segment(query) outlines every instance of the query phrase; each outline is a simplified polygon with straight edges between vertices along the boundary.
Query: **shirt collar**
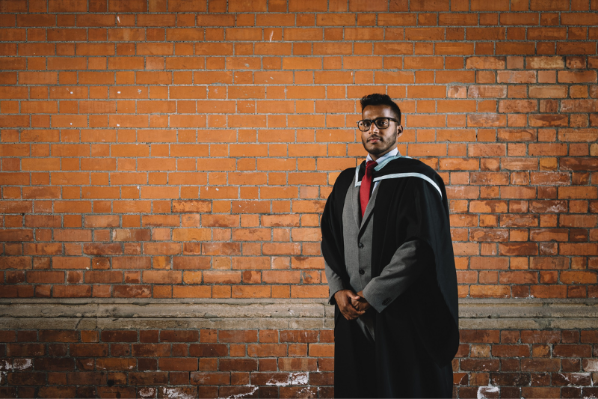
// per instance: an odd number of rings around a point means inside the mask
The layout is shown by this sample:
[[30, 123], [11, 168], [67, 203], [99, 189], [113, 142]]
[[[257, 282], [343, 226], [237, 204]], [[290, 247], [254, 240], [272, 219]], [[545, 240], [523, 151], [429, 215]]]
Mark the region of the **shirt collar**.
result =
[[[385, 160], [389, 158], [393, 157], [397, 155], [400, 155], [397, 147], [386, 154], [376, 160], [377, 163], [380, 164]], [[366, 158], [366, 162], [373, 161], [369, 153]]]

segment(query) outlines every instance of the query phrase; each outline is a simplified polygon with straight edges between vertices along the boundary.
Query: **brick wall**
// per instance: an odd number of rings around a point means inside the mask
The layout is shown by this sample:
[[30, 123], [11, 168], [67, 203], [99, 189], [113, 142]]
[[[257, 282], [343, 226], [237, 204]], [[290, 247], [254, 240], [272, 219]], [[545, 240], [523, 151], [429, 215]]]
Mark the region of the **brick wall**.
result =
[[0, 388], [0, 394], [10, 395], [52, 397], [105, 397], [120, 394], [124, 397], [164, 397], [203, 397], [208, 398], [252, 395], [262, 397], [306, 397], [321, 392], [330, 397], [331, 387], [318, 388], [323, 385], [332, 385], [333, 354], [332, 331], [282, 330], [145, 330], [67, 331], [51, 330], [35, 331], [20, 331], [5, 336], [8, 356], [25, 356], [6, 364], [5, 370], [9, 371], [8, 381], [9, 385], [20, 385], [19, 389], [12, 387]]
[[597, 75], [598, 2], [579, 1], [410, 1], [294, 1], [230, 1], [183, 1], [17, 1], [2, 0], [0, 107], [3, 246], [0, 277], [5, 282], [4, 297], [143, 297], [166, 298], [211, 297], [324, 297], [327, 292], [319, 248], [319, 215], [338, 171], [357, 164], [365, 156], [354, 124], [360, 117], [359, 97], [370, 92], [385, 92], [397, 99], [405, 114], [400, 151], [435, 167], [448, 185], [461, 297], [596, 297], [598, 180]]
[[[320, 300], [328, 294], [319, 247], [319, 215], [339, 171], [358, 164], [365, 156], [355, 124], [360, 117], [359, 97], [372, 92], [386, 93], [397, 100], [405, 114], [399, 150], [434, 167], [447, 184], [461, 300], [492, 298], [521, 299], [598, 298], [598, 87], [597, 78], [598, 0], [228, 0], [0, 0], [0, 297], [17, 305], [19, 298], [63, 300], [210, 298], [220, 300], [267, 298]], [[0, 357], [8, 355], [0, 386], [54, 385], [35, 356], [67, 356], [57, 385], [71, 385], [69, 378], [97, 378], [105, 370], [127, 377], [145, 370], [133, 351], [111, 360], [113, 369], [87, 368], [70, 349], [90, 336], [76, 329], [47, 336], [33, 327], [12, 329], [0, 324], [7, 344], [0, 346]], [[499, 383], [555, 386], [590, 357], [587, 345], [569, 361], [552, 352], [533, 369], [497, 380], [492, 372], [508, 372], [513, 364], [501, 359], [547, 352], [518, 333], [506, 333], [508, 348], [502, 353], [502, 339], [475, 344], [460, 354], [475, 364], [478, 353], [486, 354], [499, 369], [481, 369], [456, 381], [470, 387]], [[287, 356], [303, 359], [298, 372], [317, 364], [324, 379], [331, 361], [304, 352], [309, 345], [318, 345], [330, 332], [315, 330], [315, 343], [302, 344], [302, 352], [293, 355], [281, 329], [263, 334], [288, 352], [271, 355], [279, 368], [266, 371], [286, 372]], [[244, 384], [269, 361], [249, 355], [249, 346], [261, 344], [262, 330], [256, 343], [241, 344], [255, 369], [231, 374], [222, 386]], [[152, 363], [162, 384], [193, 384], [157, 360]], [[168, 357], [194, 356], [191, 343], [168, 343]], [[310, 379], [290, 395], [332, 394]], [[109, 343], [100, 327], [92, 336], [107, 348], [136, 345]], [[42, 353], [10, 349], [40, 341]], [[550, 324], [555, 347], [568, 328], [552, 330]], [[16, 364], [31, 364], [7, 378], [5, 373]], [[150, 332], [133, 330], [135, 343]], [[273, 387], [260, 389], [260, 396], [273, 395]], [[455, 372], [470, 372], [460, 360]], [[590, 359], [584, 373], [598, 369]], [[217, 360], [208, 370], [221, 373]], [[225, 358], [235, 353], [227, 342]], [[146, 394], [169, 396], [157, 389]], [[55, 343], [72, 336], [73, 343]], [[490, 385], [481, 394], [493, 396]], [[69, 377], [90, 371], [89, 377]]]
[[[1, 347], [8, 357], [0, 366], [0, 397], [156, 397], [160, 398], [187, 397], [258, 397], [262, 398], [331, 397], [333, 393], [333, 332], [329, 330], [141, 330], [40, 330], [24, 330], [0, 333]], [[479, 330], [461, 330], [462, 345], [454, 362], [454, 398], [583, 398], [597, 396], [598, 370], [598, 336], [596, 330]]]

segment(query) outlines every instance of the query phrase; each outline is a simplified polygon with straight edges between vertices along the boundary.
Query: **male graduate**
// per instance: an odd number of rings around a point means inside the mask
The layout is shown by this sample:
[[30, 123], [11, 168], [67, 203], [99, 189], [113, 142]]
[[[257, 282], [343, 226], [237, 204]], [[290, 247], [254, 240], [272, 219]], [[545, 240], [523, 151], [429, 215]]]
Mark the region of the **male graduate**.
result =
[[443, 181], [435, 171], [420, 161], [398, 154], [397, 139], [403, 131], [400, 108], [385, 94], [370, 94], [361, 99], [362, 119], [357, 123], [364, 147], [368, 153], [367, 160], [357, 167], [344, 170], [337, 178], [321, 219], [322, 249], [330, 292], [329, 302], [335, 305], [335, 360], [334, 391], [337, 398], [362, 397], [452, 397], [452, 360], [457, 352], [459, 340], [458, 323], [457, 283], [450, 230], [448, 205]]

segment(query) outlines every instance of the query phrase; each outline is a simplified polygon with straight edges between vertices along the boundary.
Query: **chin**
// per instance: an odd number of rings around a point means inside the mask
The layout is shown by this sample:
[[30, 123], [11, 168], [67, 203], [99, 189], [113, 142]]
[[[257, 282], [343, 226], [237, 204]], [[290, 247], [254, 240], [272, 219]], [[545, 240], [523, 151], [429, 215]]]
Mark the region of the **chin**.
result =
[[384, 146], [385, 143], [381, 142], [380, 142], [373, 144], [372, 144], [368, 142], [363, 142], [362, 140], [362, 143], [367, 152], [375, 156], [378, 156], [389, 150], [388, 146], [383, 148], [380, 146]]
[[368, 152], [369, 153], [377, 156], [382, 154], [388, 150], [387, 148], [381, 148], [374, 146], [368, 146], [370, 147], [366, 147], [366, 149]]

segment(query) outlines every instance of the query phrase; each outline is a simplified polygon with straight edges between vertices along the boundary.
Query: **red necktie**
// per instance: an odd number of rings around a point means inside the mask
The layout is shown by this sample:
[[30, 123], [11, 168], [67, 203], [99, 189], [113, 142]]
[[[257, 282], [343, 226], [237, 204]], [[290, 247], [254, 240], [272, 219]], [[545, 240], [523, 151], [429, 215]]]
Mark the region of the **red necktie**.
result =
[[372, 184], [374, 167], [377, 166], [377, 162], [373, 161], [368, 161], [366, 164], [365, 174], [363, 178], [362, 178], [359, 196], [360, 196], [361, 212], [363, 218], [368, 203], [371, 195], [371, 188]]

